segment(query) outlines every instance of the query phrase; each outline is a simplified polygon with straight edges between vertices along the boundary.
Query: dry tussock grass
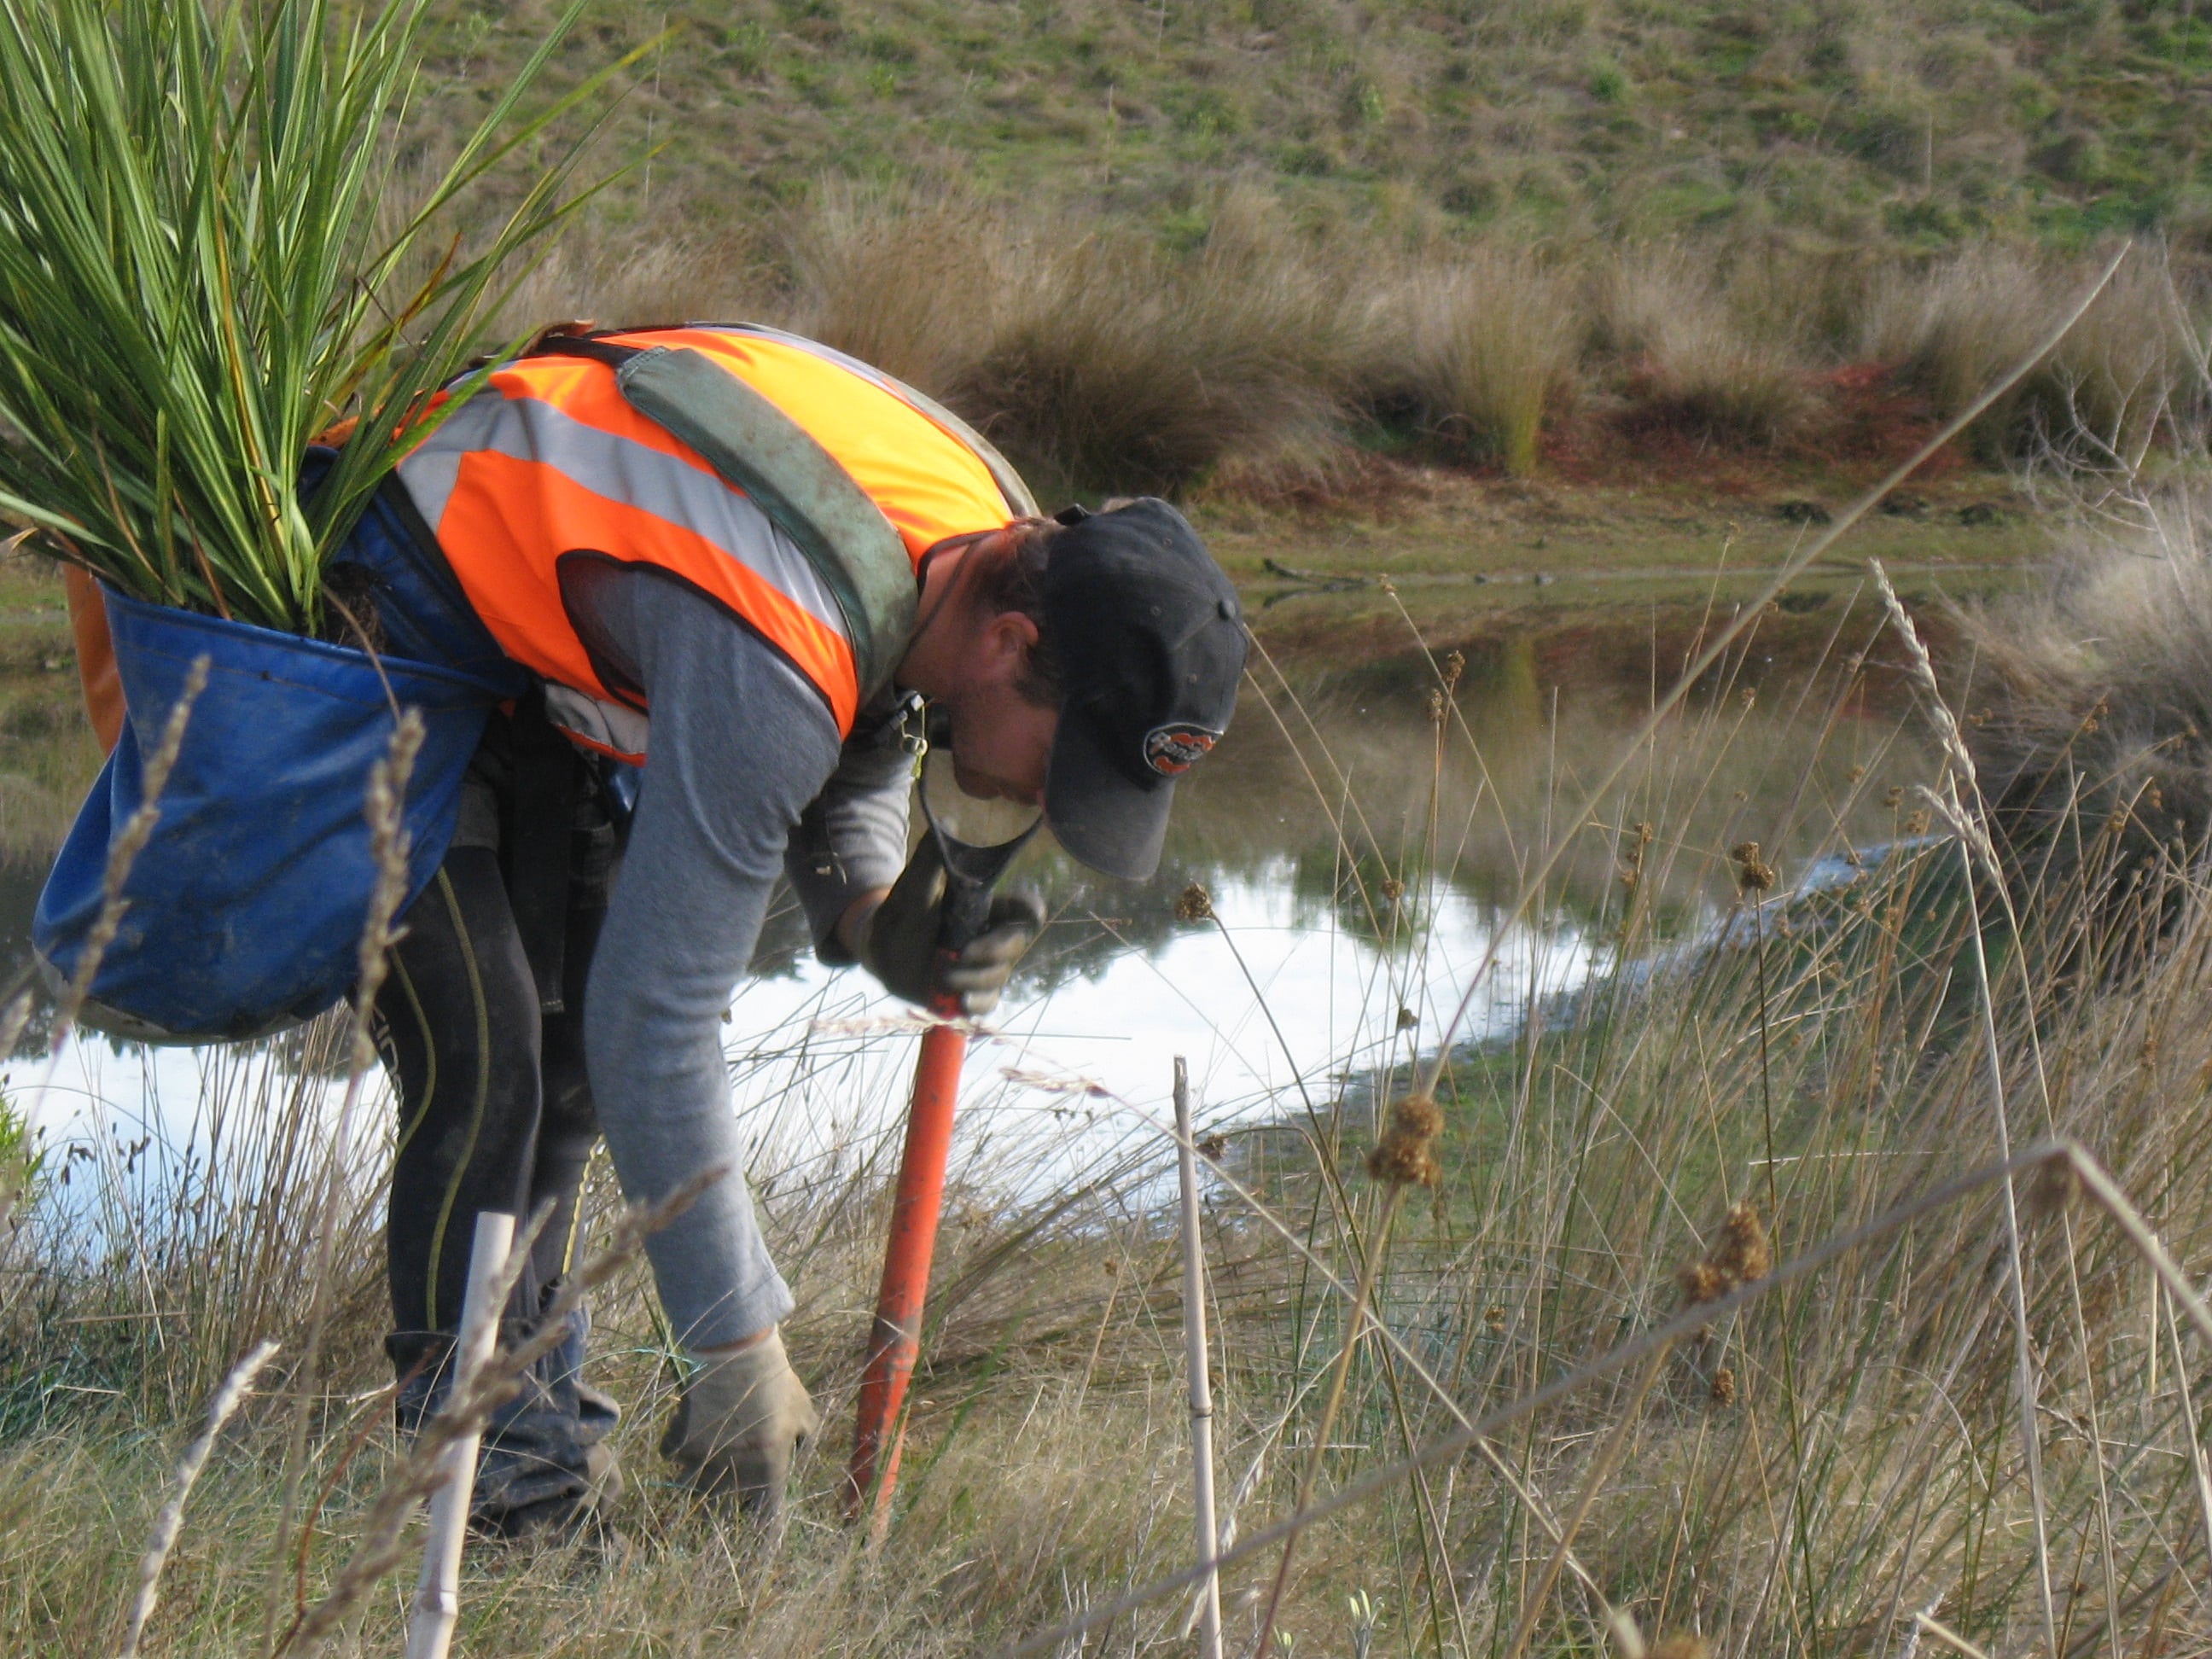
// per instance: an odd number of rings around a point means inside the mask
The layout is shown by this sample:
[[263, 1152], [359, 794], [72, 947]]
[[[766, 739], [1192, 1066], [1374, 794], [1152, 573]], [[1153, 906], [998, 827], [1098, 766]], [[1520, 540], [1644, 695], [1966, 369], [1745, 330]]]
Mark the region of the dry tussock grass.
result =
[[[1772, 338], [1738, 310], [1710, 257], [1678, 246], [1622, 252], [1599, 273], [1593, 307], [1595, 331], [1601, 347], [1629, 360], [1629, 373], [1642, 405], [1639, 418], [1722, 441], [1773, 447], [1805, 433], [1820, 411], [1809, 365], [1785, 339]], [[1764, 291], [1771, 284], [1743, 284]]]
[[[1352, 435], [1363, 428], [1443, 459], [1524, 475], [1537, 465], [1540, 434], [1589, 391], [1602, 391], [1632, 437], [1665, 430], [1734, 447], [1818, 447], [1831, 411], [1821, 373], [1855, 361], [1889, 365], [1944, 416], [1966, 404], [2040, 337], [2096, 267], [1993, 242], [1918, 264], [1765, 240], [1540, 246], [1300, 226], [1265, 190], [1237, 185], [1213, 200], [1205, 237], [1182, 252], [1118, 222], [1047, 217], [953, 191], [831, 188], [760, 246], [647, 242], [581, 231], [532, 275], [505, 315], [514, 327], [557, 315], [629, 321], [745, 315], [809, 333], [919, 386], [984, 429], [1048, 488], [1322, 496], [1358, 476]], [[2029, 441], [2063, 451], [2074, 465], [2132, 460], [2153, 442], [2187, 446], [2168, 411], [2203, 378], [2195, 323], [2205, 295], [2161, 248], [2142, 248], [2045, 367], [1984, 418], [1978, 440], [1990, 459], [2010, 459]]]
[[1960, 620], [1975, 653], [1972, 680], [1965, 685], [1969, 738], [1996, 813], [2025, 860], [2059, 871], [2111, 864], [2140, 879], [2161, 864], [2188, 869], [2212, 840], [2212, 528], [2204, 496], [2183, 491], [2143, 502], [2141, 521], [2088, 533], [2048, 581], [2000, 602], [1964, 608]]
[[[2134, 465], [2180, 403], [2195, 404], [2203, 386], [2191, 315], [2203, 308], [2193, 279], [2157, 244], [2135, 248], [2114, 279], [2054, 353], [1979, 422], [1980, 442], [1990, 453], [2016, 453], [2031, 439], [2057, 447], [2076, 464]], [[2066, 259], [2000, 244], [1972, 247], [1923, 267], [1888, 271], [1872, 284], [1860, 337], [1866, 356], [1900, 365], [1928, 393], [1939, 414], [1948, 415], [1969, 404], [1998, 374], [2027, 354], [2087, 285], [2102, 260]], [[2185, 446], [2187, 431], [2168, 433]]]
[[943, 396], [969, 362], [989, 347], [1011, 229], [1003, 213], [949, 198], [886, 198], [847, 190], [835, 191], [788, 233], [793, 286], [782, 316], [794, 329], [866, 362], [933, 395]]
[[1409, 417], [1421, 430], [1520, 477], [1534, 471], [1541, 423], [1572, 386], [1578, 330], [1568, 282], [1533, 256], [1518, 249], [1480, 244], [1413, 263], [1374, 292], [1368, 312], [1369, 347], [1364, 368], [1362, 393], [1370, 405]]
[[1340, 284], [1298, 253], [1262, 198], [1231, 196], [1206, 249], [1181, 260], [1125, 230], [1073, 231], [1064, 223], [1038, 224], [954, 197], [927, 200], [842, 194], [794, 231], [792, 325], [885, 368], [949, 403], [1048, 480], [1097, 489], [1178, 492], [1227, 462], [1255, 486], [1305, 482], [1326, 474], [1340, 453], [1339, 386], [1350, 342]]

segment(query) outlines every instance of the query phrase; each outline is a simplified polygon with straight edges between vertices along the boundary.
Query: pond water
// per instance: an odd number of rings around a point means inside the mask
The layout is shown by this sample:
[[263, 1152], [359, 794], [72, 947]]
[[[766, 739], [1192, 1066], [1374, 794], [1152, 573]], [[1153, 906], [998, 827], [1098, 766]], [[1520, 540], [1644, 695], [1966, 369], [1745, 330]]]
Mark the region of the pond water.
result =
[[[1821, 854], [1897, 834], [1896, 787], [1930, 775], [1892, 680], [1843, 659], [1871, 617], [1777, 617], [1699, 687], [1589, 811], [1577, 811], [1685, 657], [1697, 619], [1566, 629], [1473, 642], [1449, 705], [1434, 704], [1438, 669], [1416, 652], [1258, 665], [1231, 736], [1184, 785], [1161, 875], [1134, 888], [1089, 876], [1042, 844], [1024, 854], [1012, 878], [1039, 888], [1053, 917], [964, 1074], [961, 1143], [975, 1164], [1031, 1191], [1162, 1150], [1172, 1057], [1187, 1056], [1202, 1125], [1339, 1100], [1351, 1079], [1382, 1084], [1436, 1044], [1478, 963], [1495, 958], [1453, 1040], [1482, 1041], [1512, 1032], [1538, 1004], [1612, 965], [1624, 875], [1633, 870], [1661, 934], [1688, 939], [1712, 927], [1734, 900], [1728, 849], [1756, 840], [1788, 875]], [[733, 1093], [767, 1171], [839, 1163], [901, 1121], [915, 1043], [910, 1017], [856, 971], [831, 972], [814, 963], [793, 906], [773, 918], [726, 1026]], [[9, 1094], [53, 1146], [76, 1141], [105, 1161], [203, 1148], [222, 1103], [292, 1085], [303, 1057], [298, 1041], [234, 1050], [149, 1050], [81, 1035], [49, 1063], [38, 1021], [14, 1060]], [[21, 836], [0, 873], [0, 947], [11, 968], [24, 960], [45, 851]], [[1528, 915], [1510, 914], [1532, 861], [1561, 836], [1569, 849]], [[374, 1146], [391, 1115], [380, 1082], [363, 1111], [362, 1146]], [[1192, 884], [1205, 889], [1212, 918], [1192, 918]]]

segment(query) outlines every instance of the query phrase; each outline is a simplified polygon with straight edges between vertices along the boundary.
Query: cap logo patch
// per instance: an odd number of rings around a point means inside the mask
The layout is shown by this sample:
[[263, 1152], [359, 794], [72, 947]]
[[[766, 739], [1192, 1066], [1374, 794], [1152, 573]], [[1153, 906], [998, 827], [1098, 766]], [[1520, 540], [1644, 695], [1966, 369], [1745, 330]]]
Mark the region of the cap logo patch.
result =
[[1178, 776], [1210, 750], [1221, 733], [1193, 724], [1176, 723], [1157, 726], [1146, 733], [1142, 745], [1145, 763], [1156, 774], [1168, 777]]

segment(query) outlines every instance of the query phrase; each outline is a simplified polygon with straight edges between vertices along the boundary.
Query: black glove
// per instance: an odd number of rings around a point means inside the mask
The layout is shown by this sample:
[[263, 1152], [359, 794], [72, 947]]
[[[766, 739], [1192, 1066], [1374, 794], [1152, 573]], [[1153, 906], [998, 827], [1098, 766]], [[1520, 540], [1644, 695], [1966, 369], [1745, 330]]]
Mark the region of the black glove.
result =
[[948, 882], [937, 837], [925, 836], [886, 898], [869, 919], [859, 958], [892, 994], [926, 1007], [941, 995], [956, 999], [960, 1013], [974, 1018], [994, 1008], [1012, 970], [1043, 925], [1043, 906], [1033, 892], [1014, 891], [993, 897], [981, 931], [953, 957], [939, 952], [939, 945]]

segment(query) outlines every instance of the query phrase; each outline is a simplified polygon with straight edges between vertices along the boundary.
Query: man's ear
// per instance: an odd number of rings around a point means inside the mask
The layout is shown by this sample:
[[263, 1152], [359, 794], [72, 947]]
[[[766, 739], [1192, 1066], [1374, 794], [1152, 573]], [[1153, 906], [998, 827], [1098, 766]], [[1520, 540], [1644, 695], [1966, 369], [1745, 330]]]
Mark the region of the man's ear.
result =
[[985, 629], [986, 652], [995, 678], [1017, 680], [1026, 673], [1041, 637], [1036, 621], [1019, 611], [1006, 611], [996, 617]]

